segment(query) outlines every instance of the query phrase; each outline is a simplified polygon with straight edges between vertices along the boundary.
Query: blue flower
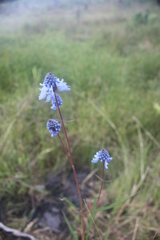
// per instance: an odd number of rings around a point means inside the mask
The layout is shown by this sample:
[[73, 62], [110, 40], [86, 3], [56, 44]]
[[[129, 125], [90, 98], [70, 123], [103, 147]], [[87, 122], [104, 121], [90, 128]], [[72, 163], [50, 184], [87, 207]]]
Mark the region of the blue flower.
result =
[[70, 87], [68, 86], [66, 82], [65, 83], [63, 79], [61, 80], [60, 81], [57, 77], [56, 81], [56, 85], [58, 89], [58, 90], [62, 92], [63, 91], [70, 91]]
[[103, 149], [101, 150], [94, 155], [94, 157], [91, 162], [93, 163], [97, 163], [100, 159], [101, 162], [105, 161], [105, 168], [108, 169], [108, 164], [112, 159], [109, 154], [107, 150], [105, 149]]
[[50, 89], [51, 87], [53, 90], [54, 93], [57, 89], [60, 91], [70, 91], [70, 87], [67, 84], [62, 78], [62, 80], [58, 80], [60, 79], [56, 77], [50, 72], [48, 73], [47, 73], [45, 77], [44, 82], [42, 85]]
[[40, 88], [40, 92], [41, 91], [39, 96], [39, 100], [42, 100], [46, 98], [46, 102], [48, 102], [52, 100], [52, 105], [51, 109], [54, 110], [56, 110], [57, 105], [55, 97], [55, 93], [58, 103], [59, 107], [61, 106], [63, 102], [61, 98], [56, 92], [57, 90], [62, 91], [70, 91], [70, 88], [63, 79], [61, 81], [50, 72], [46, 74], [43, 84], [40, 83], [40, 86], [42, 86], [42, 88]]
[[52, 88], [54, 93], [57, 89], [56, 83], [57, 77], [56, 77], [50, 72], [48, 72], [45, 77], [43, 84], [39, 84], [42, 86], [44, 86], [48, 88], [48, 89]]
[[[56, 110], [57, 104], [58, 101], [59, 108], [61, 106], [63, 102], [60, 96], [56, 93], [57, 102], [56, 103], [55, 95], [52, 96], [52, 105], [51, 109], [54, 110]], [[46, 99], [46, 101], [47, 101], [47, 100]]]
[[61, 124], [59, 124], [59, 122], [53, 119], [50, 119], [47, 121], [47, 125], [46, 126], [50, 133], [51, 133], [51, 137], [54, 137], [55, 136], [60, 132]]

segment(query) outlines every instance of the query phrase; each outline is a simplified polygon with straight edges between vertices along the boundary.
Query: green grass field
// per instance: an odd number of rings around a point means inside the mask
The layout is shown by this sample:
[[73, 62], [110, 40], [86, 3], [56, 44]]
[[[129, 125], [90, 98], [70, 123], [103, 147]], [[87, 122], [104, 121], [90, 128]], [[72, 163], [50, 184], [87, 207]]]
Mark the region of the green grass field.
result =
[[[105, 179], [111, 181], [105, 184], [102, 194], [102, 201], [101, 206], [106, 206], [136, 194], [133, 198], [122, 204], [117, 205], [112, 212], [104, 212], [94, 217], [104, 239], [160, 239], [160, 208], [160, 164], [159, 160], [160, 152], [160, 37], [159, 23], [160, 19], [160, 9], [154, 2], [121, 4], [116, 1], [92, 1], [86, 6], [84, 1], [74, 2], [60, 1], [58, 5], [54, 5], [52, 1], [41, 2], [35, 1], [24, 1], [7, 4], [1, 4], [0, 21], [0, 129], [1, 136], [0, 149], [0, 196], [8, 201], [14, 196], [19, 198], [29, 192], [31, 186], [35, 187], [43, 182], [48, 173], [59, 170], [70, 169], [69, 165], [62, 148], [57, 138], [51, 138], [46, 128], [46, 123], [49, 118], [59, 119], [58, 113], [50, 110], [51, 104], [38, 100], [40, 82], [42, 83], [47, 72], [51, 71], [56, 76], [66, 81], [71, 87], [71, 92], [61, 94], [64, 103], [61, 108], [64, 117], [75, 163], [76, 169], [85, 169], [89, 167], [91, 171], [96, 167], [100, 168], [97, 174], [101, 176], [101, 164], [95, 165], [90, 162], [94, 154], [102, 148], [106, 148], [109, 152], [113, 159], [105, 173]], [[97, 192], [101, 182], [96, 183]], [[95, 239], [99, 239], [95, 229]]]

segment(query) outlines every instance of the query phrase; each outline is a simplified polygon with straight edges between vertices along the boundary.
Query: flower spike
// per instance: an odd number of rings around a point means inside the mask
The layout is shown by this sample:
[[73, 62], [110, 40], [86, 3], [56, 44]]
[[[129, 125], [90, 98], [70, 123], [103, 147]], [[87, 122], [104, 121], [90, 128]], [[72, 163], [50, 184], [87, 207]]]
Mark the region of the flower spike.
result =
[[63, 102], [61, 98], [56, 92], [57, 90], [62, 91], [70, 91], [70, 87], [67, 84], [63, 79], [61, 81], [50, 72], [46, 74], [43, 84], [41, 83], [40, 82], [40, 86], [42, 86], [42, 88], [40, 88], [40, 92], [41, 91], [39, 96], [39, 100], [42, 100], [46, 98], [46, 102], [48, 102], [52, 100], [52, 105], [51, 109], [54, 110], [56, 110], [57, 105], [55, 97], [55, 93], [58, 103], [59, 107], [61, 106]]
[[94, 157], [91, 162], [93, 163], [97, 163], [100, 159], [101, 162], [105, 161], [105, 168], [108, 169], [108, 163], [112, 160], [112, 156], [111, 158], [107, 150], [105, 149], [103, 149], [101, 150], [94, 155]]
[[59, 122], [53, 119], [50, 119], [47, 121], [47, 125], [46, 126], [50, 133], [51, 133], [51, 137], [54, 137], [55, 136], [60, 132], [61, 124], [59, 124]]

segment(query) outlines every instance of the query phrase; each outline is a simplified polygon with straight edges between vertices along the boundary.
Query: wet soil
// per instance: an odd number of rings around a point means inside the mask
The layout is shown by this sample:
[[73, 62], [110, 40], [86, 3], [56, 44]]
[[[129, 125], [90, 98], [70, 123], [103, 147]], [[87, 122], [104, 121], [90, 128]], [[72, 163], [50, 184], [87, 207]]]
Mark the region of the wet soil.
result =
[[[33, 232], [44, 230], [53, 234], [54, 233], [57, 238], [44, 238], [47, 239], [65, 239], [69, 234], [67, 225], [64, 219], [63, 212], [69, 220], [73, 220], [68, 210], [70, 207], [67, 202], [63, 200], [63, 196], [64, 197], [71, 201], [79, 210], [80, 204], [76, 184], [73, 173], [67, 174], [69, 175], [64, 178], [53, 173], [50, 173], [47, 177], [45, 183], [39, 187], [45, 189], [45, 194], [37, 192], [29, 192], [28, 196], [24, 196], [19, 199], [12, 199], [12, 203], [6, 204], [7, 202], [5, 198], [0, 201], [0, 221], [8, 226], [8, 224], [15, 229], [20, 229], [23, 233], [28, 227], [29, 232]], [[89, 197], [91, 189], [90, 182], [93, 181], [93, 177], [84, 183], [84, 179], [86, 179], [89, 173], [88, 169], [82, 171], [78, 171], [77, 174], [78, 181], [80, 185], [82, 199], [85, 199]], [[6, 239], [10, 240], [15, 239], [30, 239], [25, 237], [21, 238], [17, 238], [12, 235], [12, 233], [7, 233], [0, 229], [0, 239]], [[78, 209], [78, 215], [80, 212]], [[62, 233], [63, 237], [60, 237]], [[7, 211], [4, 209], [7, 208]]]

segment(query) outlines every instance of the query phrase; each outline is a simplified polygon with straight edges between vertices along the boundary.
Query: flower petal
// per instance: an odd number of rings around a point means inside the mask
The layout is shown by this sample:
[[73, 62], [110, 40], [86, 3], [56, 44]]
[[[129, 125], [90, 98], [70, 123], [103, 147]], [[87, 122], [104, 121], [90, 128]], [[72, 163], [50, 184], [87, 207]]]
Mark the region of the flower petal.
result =
[[46, 100], [46, 102], [49, 102], [51, 100], [52, 96], [51, 92], [47, 97]]
[[111, 157], [110, 156], [107, 160], [108, 164], [111, 160], [112, 161], [113, 158]]
[[105, 168], [108, 169], [108, 163], [109, 162], [105, 161]]
[[41, 90], [39, 97], [39, 100], [44, 100], [42, 99], [46, 98], [47, 92], [45, 88], [45, 87], [39, 90]]
[[99, 156], [98, 151], [95, 156], [94, 154], [94, 157], [91, 162], [93, 163], [97, 163], [99, 160]]
[[59, 91], [70, 91], [70, 87], [68, 86], [66, 82], [65, 83], [63, 79], [60, 81], [57, 77], [56, 84], [56, 85]]
[[52, 105], [51, 109], [54, 110], [56, 110], [57, 104], [58, 101], [58, 106], [60, 107], [63, 103], [62, 99], [61, 98], [58, 94], [56, 94], [57, 102], [56, 103], [55, 95], [52, 95]]

